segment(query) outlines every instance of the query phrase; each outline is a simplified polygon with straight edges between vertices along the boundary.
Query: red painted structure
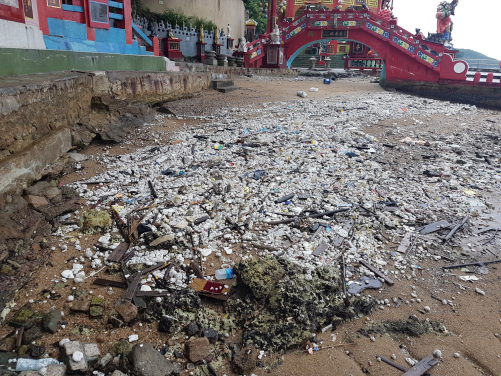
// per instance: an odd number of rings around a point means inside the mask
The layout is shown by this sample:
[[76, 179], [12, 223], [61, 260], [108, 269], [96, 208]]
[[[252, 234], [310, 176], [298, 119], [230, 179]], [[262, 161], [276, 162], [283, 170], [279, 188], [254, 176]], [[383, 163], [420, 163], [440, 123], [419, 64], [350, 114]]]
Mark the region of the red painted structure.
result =
[[[0, 0], [0, 19], [33, 25], [39, 27], [43, 34], [50, 36], [49, 25], [49, 19], [52, 19], [75, 22], [86, 26], [86, 36], [88, 41], [96, 41], [96, 29], [104, 29], [109, 30], [111, 27], [110, 22], [113, 22], [112, 27], [125, 30], [125, 44], [129, 45], [133, 45], [133, 29], [131, 9], [131, 0], [21, 0], [17, 0], [18, 7], [10, 6], [3, 4]], [[94, 9], [94, 14], [98, 14], [101, 18], [91, 16], [91, 6], [100, 6], [100, 10]], [[152, 46], [151, 51], [157, 51], [157, 57], [159, 49]], [[35, 3], [36, 7], [32, 6], [32, 1]], [[34, 16], [34, 9], [36, 9], [36, 13]], [[111, 40], [108, 42], [112, 43], [115, 41]], [[113, 7], [113, 11], [109, 10]]]
[[25, 23], [25, 20], [23, 8], [23, 0], [18, 0], [17, 2], [18, 4], [18, 8], [17, 8], [2, 4], [0, 4], [0, 19], [4, 19], [9, 21], [13, 21], [23, 23]]
[[[302, 49], [319, 41], [332, 40], [350, 40], [359, 42], [371, 48], [384, 63], [381, 81], [383, 85], [394, 84], [401, 82], [424, 82], [437, 83], [443, 80], [458, 82], [465, 82], [468, 66], [467, 62], [455, 60], [456, 51], [450, 50], [442, 45], [424, 41], [421, 37], [407, 31], [398, 26], [397, 19], [387, 19], [367, 9], [361, 10], [349, 10], [335, 9], [331, 11], [305, 11], [302, 16], [290, 22], [283, 22], [280, 30], [280, 41], [278, 45], [271, 43], [271, 34], [262, 35], [259, 39], [248, 44], [248, 52], [236, 52], [235, 55], [244, 57], [244, 63], [246, 67], [272, 67], [283, 68], [290, 67], [293, 60]], [[278, 47], [283, 52], [283, 58], [275, 64], [268, 64], [267, 53], [272, 46]]]

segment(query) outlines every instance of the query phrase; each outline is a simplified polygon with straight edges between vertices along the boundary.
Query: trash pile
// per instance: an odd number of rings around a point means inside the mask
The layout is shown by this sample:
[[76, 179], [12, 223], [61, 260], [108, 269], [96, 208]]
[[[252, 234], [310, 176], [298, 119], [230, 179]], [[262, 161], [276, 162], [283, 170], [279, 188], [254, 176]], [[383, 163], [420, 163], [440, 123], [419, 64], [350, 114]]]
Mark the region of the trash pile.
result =
[[[138, 321], [159, 322], [159, 332], [187, 338], [185, 356], [191, 365], [208, 367], [218, 357], [232, 357], [214, 346], [242, 329], [244, 338], [235, 356], [248, 363], [241, 348], [253, 347], [251, 351], [281, 351], [313, 341], [319, 330], [334, 330], [341, 322], [369, 314], [375, 308], [392, 307], [391, 301], [379, 300], [362, 291], [394, 285], [395, 281], [414, 281], [423, 260], [470, 261], [485, 255], [471, 240], [467, 246], [461, 242], [465, 233], [472, 234], [472, 222], [497, 232], [488, 215], [491, 205], [481, 192], [499, 184], [501, 173], [491, 154], [499, 153], [498, 137], [489, 124], [476, 132], [439, 135], [426, 139], [418, 132], [410, 132], [397, 124], [419, 125], [437, 115], [453, 118], [455, 128], [460, 118], [472, 118], [480, 113], [474, 106], [451, 104], [390, 93], [377, 93], [355, 100], [302, 100], [264, 104], [260, 107], [228, 108], [213, 116], [197, 118], [208, 122], [202, 127], [186, 127], [166, 144], [136, 150], [128, 154], [94, 156], [93, 160], [108, 167], [104, 173], [69, 185], [89, 203], [83, 212], [59, 216], [60, 252], [74, 246], [82, 255], [68, 263], [58, 279], [78, 289], [79, 283], [93, 277], [94, 284], [120, 291], [110, 314], [104, 315], [100, 301], [83, 304], [76, 295], [68, 297], [68, 302], [95, 317], [106, 317], [108, 324], [120, 329]], [[386, 144], [360, 129], [385, 122], [394, 122], [387, 134], [395, 140]], [[99, 235], [93, 247], [82, 247], [79, 234]], [[393, 304], [415, 304], [429, 312], [416, 295], [411, 299], [394, 298]], [[206, 297], [225, 307], [225, 316], [204, 305]], [[489, 153], [471, 152], [471, 144], [489, 148]], [[105, 273], [123, 276], [121, 283], [106, 277]], [[141, 341], [141, 333], [129, 337], [129, 342]], [[110, 355], [115, 365], [124, 363]], [[460, 255], [452, 246], [466, 250]], [[249, 367], [235, 366], [248, 373]], [[165, 349], [164, 354], [179, 354]]]

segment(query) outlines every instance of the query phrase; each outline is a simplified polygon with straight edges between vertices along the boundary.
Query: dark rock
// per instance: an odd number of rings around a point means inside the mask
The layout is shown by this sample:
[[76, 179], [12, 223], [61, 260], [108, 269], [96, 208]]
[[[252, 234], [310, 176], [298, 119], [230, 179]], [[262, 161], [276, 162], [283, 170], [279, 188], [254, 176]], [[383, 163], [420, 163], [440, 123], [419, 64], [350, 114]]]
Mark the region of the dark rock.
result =
[[125, 323], [119, 316], [117, 312], [113, 310], [110, 314], [108, 320], [108, 321], [113, 327], [117, 328], [121, 327], [125, 325]]
[[[339, 296], [343, 290], [338, 267], [326, 266], [318, 267], [311, 274], [311, 280], [307, 281], [304, 277], [304, 270], [299, 266], [287, 260], [279, 258], [267, 259], [248, 259], [241, 262], [233, 268], [238, 280], [238, 285], [245, 289], [249, 289], [250, 293], [239, 299], [230, 299], [227, 303], [229, 312], [243, 328], [243, 343], [250, 344], [264, 350], [279, 351], [305, 343], [312, 338], [312, 334], [322, 327], [330, 324], [339, 319], [343, 321], [351, 320], [363, 315], [369, 314], [376, 306], [375, 300], [369, 296], [352, 297], [348, 307]], [[259, 305], [259, 315], [254, 314]]]
[[49, 182], [45, 181], [38, 181], [37, 183], [31, 186], [24, 189], [24, 195], [42, 196], [45, 189], [49, 188], [50, 186]]
[[238, 374], [247, 374], [252, 372], [256, 367], [256, 363], [258, 354], [258, 350], [253, 346], [249, 345], [236, 354], [233, 360], [232, 365], [235, 370]]
[[46, 350], [45, 346], [30, 345], [28, 351], [28, 353], [31, 357], [36, 359], [39, 358], [45, 354]]
[[189, 325], [185, 327], [185, 331], [188, 336], [190, 337], [194, 336], [198, 336], [200, 331], [199, 326], [195, 323], [190, 323]]
[[126, 301], [115, 307], [115, 309], [121, 317], [125, 323], [127, 323], [133, 320], [137, 317], [138, 313], [138, 308], [133, 304], [130, 302]]
[[132, 360], [134, 376], [166, 376], [171, 375], [174, 370], [173, 364], [152, 347], [150, 343], [136, 344], [132, 350], [130, 356]]
[[132, 350], [133, 346], [131, 343], [129, 343], [127, 339], [121, 339], [108, 351], [114, 356], [122, 355], [124, 356], [128, 356]]
[[90, 309], [89, 314], [91, 318], [100, 318], [103, 316], [104, 312], [104, 308], [101, 306], [91, 306]]
[[208, 339], [211, 344], [215, 344], [218, 338], [218, 332], [215, 330], [211, 328], [203, 330], [203, 335], [208, 338]]
[[26, 201], [30, 204], [29, 205], [35, 209], [39, 209], [40, 208], [48, 205], [49, 203], [45, 197], [41, 196], [27, 195], [29, 196], [25, 196]]
[[24, 331], [22, 343], [25, 345], [29, 345], [34, 341], [42, 337], [42, 329], [37, 325], [29, 329]]
[[210, 353], [210, 345], [209, 341], [207, 337], [200, 337], [202, 338], [190, 339], [186, 344], [186, 348], [190, 362], [195, 363], [201, 361], [208, 357]]
[[71, 130], [72, 141], [72, 145], [75, 146], [79, 147], [88, 146], [93, 140], [96, 136], [96, 134], [88, 131], [88, 130], [80, 128], [81, 127], [77, 127]]
[[17, 349], [17, 353], [19, 357], [22, 357], [27, 356], [27, 355], [29, 348], [27, 345], [22, 345]]
[[80, 209], [80, 205], [77, 199], [72, 199], [74, 200], [64, 201], [56, 205], [51, 205], [40, 208], [39, 207], [39, 211], [45, 215], [46, 220], [50, 221], [54, 218], [64, 214], [72, 213]]
[[13, 352], [0, 352], [0, 365], [7, 367], [8, 366], [12, 366], [11, 362], [10, 364], [9, 361], [9, 360], [18, 358], [17, 357], [17, 354]]
[[81, 231], [85, 234], [93, 235], [92, 234], [104, 233], [110, 229], [113, 223], [111, 218], [108, 212], [92, 209], [90, 209], [82, 214], [80, 218], [80, 223]]
[[86, 300], [77, 300], [73, 302], [71, 307], [70, 310], [74, 312], [89, 312], [90, 308], [90, 301]]
[[167, 333], [174, 333], [176, 326], [175, 321], [170, 318], [166, 317], [162, 317], [159, 321], [158, 331], [160, 332]]
[[62, 198], [62, 195], [60, 190], [56, 187], [47, 187], [49, 188], [45, 189], [43, 193], [44, 197], [45, 197], [53, 203], [57, 203], [61, 202]]
[[13, 336], [0, 341], [0, 352], [12, 352], [16, 346], [16, 343], [17, 341], [15, 336]]
[[47, 331], [51, 331], [49, 332], [55, 333], [59, 330], [58, 325], [58, 324], [62, 319], [62, 315], [61, 311], [57, 310], [51, 310], [44, 318], [44, 323], [43, 321], [44, 329]]
[[9, 323], [11, 326], [18, 327], [23, 327], [26, 329], [30, 328], [34, 325], [35, 321], [35, 312], [31, 309], [32, 308], [28, 305], [20, 309], [12, 318]]

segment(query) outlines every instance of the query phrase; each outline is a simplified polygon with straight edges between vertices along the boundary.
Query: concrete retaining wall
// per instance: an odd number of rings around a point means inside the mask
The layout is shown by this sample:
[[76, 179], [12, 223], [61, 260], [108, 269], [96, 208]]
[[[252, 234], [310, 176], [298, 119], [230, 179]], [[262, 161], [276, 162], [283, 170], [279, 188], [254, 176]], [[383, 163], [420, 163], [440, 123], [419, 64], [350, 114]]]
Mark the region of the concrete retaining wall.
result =
[[283, 77], [297, 77], [297, 71], [285, 70], [209, 67], [198, 63], [183, 67], [193, 72], [119, 72], [115, 71], [79, 72], [58, 72], [50, 74], [39, 74], [8, 77], [0, 77], [0, 193], [11, 191], [19, 191], [27, 184], [34, 179], [48, 166], [72, 147], [69, 129], [90, 113], [92, 98], [102, 96], [112, 96], [119, 99], [140, 101], [150, 104], [182, 98], [208, 88], [212, 77], [221, 75], [234, 76], [249, 74]]
[[0, 48], [0, 76], [9, 76], [25, 74], [41, 73], [76, 70], [83, 71], [97, 71], [101, 70], [112, 71], [124, 71], [128, 70], [137, 71], [166, 71], [166, 61], [163, 57], [145, 56], [126, 55], [105, 53], [95, 53], [55, 50], [45, 50], [4, 48]]
[[42, 138], [23, 150], [10, 157], [0, 165], [0, 193], [14, 191], [18, 191], [23, 187], [22, 182], [32, 181], [40, 178], [39, 174], [70, 149], [72, 144], [71, 132], [69, 128], [62, 128], [51, 133]]

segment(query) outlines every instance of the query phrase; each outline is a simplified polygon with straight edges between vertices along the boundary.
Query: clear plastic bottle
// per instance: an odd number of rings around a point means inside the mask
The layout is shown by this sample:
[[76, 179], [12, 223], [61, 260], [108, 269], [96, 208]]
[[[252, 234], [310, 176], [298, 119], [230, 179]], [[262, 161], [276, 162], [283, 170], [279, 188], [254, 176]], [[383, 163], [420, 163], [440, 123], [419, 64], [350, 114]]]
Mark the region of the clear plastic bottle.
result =
[[221, 280], [226, 279], [230, 279], [235, 278], [235, 276], [232, 268], [225, 268], [227, 269], [222, 269], [216, 270], [215, 275], [216, 279]]

